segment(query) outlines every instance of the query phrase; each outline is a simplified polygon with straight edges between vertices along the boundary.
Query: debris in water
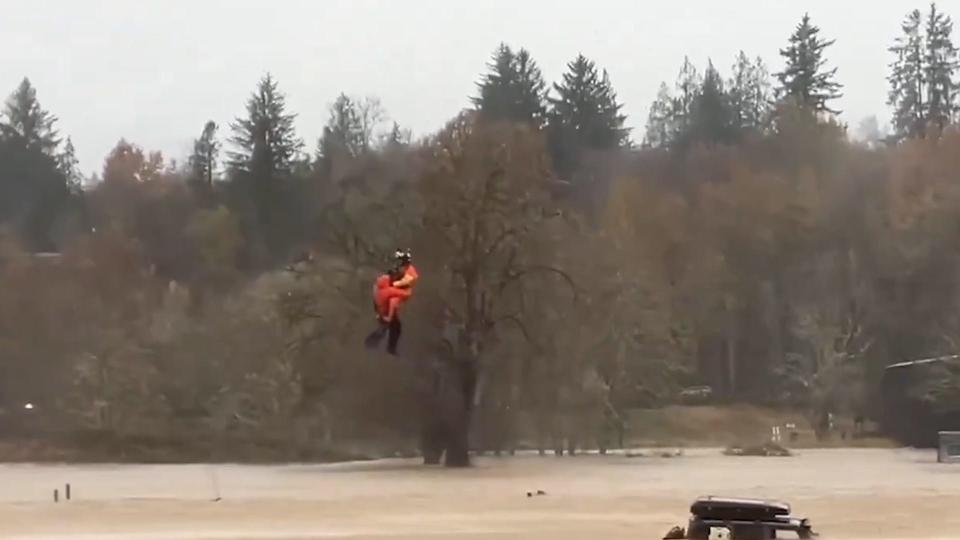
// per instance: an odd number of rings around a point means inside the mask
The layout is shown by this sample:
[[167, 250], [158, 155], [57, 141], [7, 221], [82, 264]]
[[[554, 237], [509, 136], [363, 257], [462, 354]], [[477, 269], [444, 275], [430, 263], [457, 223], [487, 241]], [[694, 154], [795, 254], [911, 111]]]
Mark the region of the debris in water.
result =
[[772, 457], [788, 457], [793, 454], [785, 447], [775, 442], [767, 442], [762, 444], [753, 446], [737, 445], [733, 445], [724, 450], [724, 454], [730, 456], [749, 456]]

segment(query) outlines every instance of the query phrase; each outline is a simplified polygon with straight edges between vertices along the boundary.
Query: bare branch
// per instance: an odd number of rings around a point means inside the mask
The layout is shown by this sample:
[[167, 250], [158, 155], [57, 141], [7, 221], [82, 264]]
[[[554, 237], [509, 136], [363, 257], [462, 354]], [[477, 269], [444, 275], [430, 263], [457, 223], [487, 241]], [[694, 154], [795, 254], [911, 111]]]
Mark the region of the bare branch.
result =
[[533, 338], [531, 333], [518, 314], [511, 314], [500, 317], [497, 319], [488, 323], [488, 327], [492, 329], [498, 324], [502, 322], [511, 322], [519, 329], [525, 340], [537, 350], [542, 350], [542, 346]]
[[506, 228], [496, 237], [488, 248], [484, 252], [484, 256], [490, 256], [498, 249], [500, 245], [508, 239], [528, 231], [530, 226], [526, 225], [521, 225], [519, 226]]
[[536, 273], [552, 273], [562, 278], [567, 284], [573, 294], [573, 301], [579, 300], [580, 291], [572, 277], [567, 273], [561, 269], [547, 265], [532, 265], [516, 271], [507, 275], [499, 284], [498, 291], [502, 291], [512, 282], [526, 278], [529, 275]]

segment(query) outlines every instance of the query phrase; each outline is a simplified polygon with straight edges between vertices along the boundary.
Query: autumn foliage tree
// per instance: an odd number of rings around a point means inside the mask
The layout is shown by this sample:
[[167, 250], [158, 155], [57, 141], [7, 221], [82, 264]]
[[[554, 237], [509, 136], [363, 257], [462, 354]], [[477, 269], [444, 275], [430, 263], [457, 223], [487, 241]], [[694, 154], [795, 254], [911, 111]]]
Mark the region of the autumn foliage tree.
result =
[[560, 272], [549, 262], [535, 259], [531, 244], [532, 234], [553, 217], [547, 189], [552, 177], [543, 137], [529, 126], [486, 122], [474, 114], [464, 113], [449, 124], [424, 150], [427, 159], [419, 184], [424, 203], [423, 230], [431, 259], [444, 261], [443, 272], [435, 277], [441, 284], [441, 300], [460, 328], [451, 357], [461, 389], [460, 411], [451, 426], [444, 445], [448, 465], [468, 464], [467, 452], [471, 409], [476, 398], [477, 381], [483, 372], [491, 335], [512, 324], [521, 326], [526, 316], [522, 300], [524, 283], [539, 274]]

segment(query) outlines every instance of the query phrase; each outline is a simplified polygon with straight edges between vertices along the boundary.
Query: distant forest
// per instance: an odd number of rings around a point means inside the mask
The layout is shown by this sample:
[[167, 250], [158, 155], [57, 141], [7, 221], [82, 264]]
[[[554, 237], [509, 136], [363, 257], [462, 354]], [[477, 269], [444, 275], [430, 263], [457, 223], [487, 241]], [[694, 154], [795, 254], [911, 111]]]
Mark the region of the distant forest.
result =
[[[302, 141], [278, 79], [264, 75], [231, 125], [201, 124], [189, 159], [180, 163], [120, 139], [93, 179], [79, 174], [74, 146], [27, 77], [13, 90], [0, 117], [0, 403], [9, 433], [96, 433], [117, 438], [203, 442], [227, 455], [248, 444], [275, 445], [303, 455], [346, 448], [390, 449], [417, 439], [428, 456], [445, 451], [449, 465], [467, 464], [467, 450], [516, 444], [553, 448], [564, 439], [585, 447], [613, 447], [621, 440], [628, 411], [676, 403], [683, 388], [708, 385], [714, 403], [745, 402], [805, 411], [812, 421], [827, 413], [874, 416], [883, 367], [903, 360], [960, 352], [960, 66], [951, 19], [935, 6], [905, 15], [901, 35], [890, 43], [887, 92], [893, 131], [852, 138], [833, 105], [843, 92], [843, 70], [828, 61], [833, 39], [805, 15], [783, 42], [783, 70], [775, 73], [751, 53], [700, 67], [685, 58], [674, 83], [662, 83], [642, 134], [629, 131], [614, 77], [583, 54], [571, 60], [559, 81], [545, 81], [531, 51], [501, 43], [462, 111], [434, 134], [414, 140], [373, 97], [338, 96], [319, 141]], [[414, 297], [402, 310], [405, 331], [399, 359], [364, 351], [361, 338], [375, 326], [369, 287], [397, 247], [411, 247], [421, 278]], [[960, 407], [960, 373], [946, 369], [916, 395], [938, 406]], [[14, 422], [26, 401], [37, 405], [29, 422]]]

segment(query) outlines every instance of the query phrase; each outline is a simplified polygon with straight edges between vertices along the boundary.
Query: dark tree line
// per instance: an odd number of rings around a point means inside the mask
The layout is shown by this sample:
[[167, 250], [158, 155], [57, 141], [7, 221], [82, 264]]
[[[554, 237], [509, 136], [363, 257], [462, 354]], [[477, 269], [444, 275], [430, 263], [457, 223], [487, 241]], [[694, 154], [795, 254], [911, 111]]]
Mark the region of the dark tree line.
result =
[[751, 60], [742, 50], [737, 57], [726, 80], [709, 60], [702, 75], [687, 57], [678, 75], [674, 96], [666, 84], [661, 85], [656, 101], [651, 105], [645, 142], [647, 146], [688, 148], [698, 144], [733, 144], [752, 134], [761, 134], [774, 126], [777, 108], [796, 107], [819, 113], [838, 114], [829, 104], [840, 97], [841, 84], [836, 80], [837, 68], [828, 68], [825, 53], [834, 41], [820, 38], [820, 30], [806, 14], [791, 36], [787, 47], [778, 51], [785, 64], [784, 70], [775, 74], [776, 86], [772, 83], [768, 69], [761, 58]]
[[941, 134], [946, 126], [958, 120], [958, 67], [958, 52], [952, 40], [953, 23], [949, 16], [938, 10], [936, 4], [932, 4], [925, 16], [917, 9], [907, 15], [901, 26], [903, 35], [897, 38], [890, 51], [895, 56], [889, 77], [890, 89], [887, 101], [893, 109], [894, 136], [899, 139], [925, 136], [930, 132]]

